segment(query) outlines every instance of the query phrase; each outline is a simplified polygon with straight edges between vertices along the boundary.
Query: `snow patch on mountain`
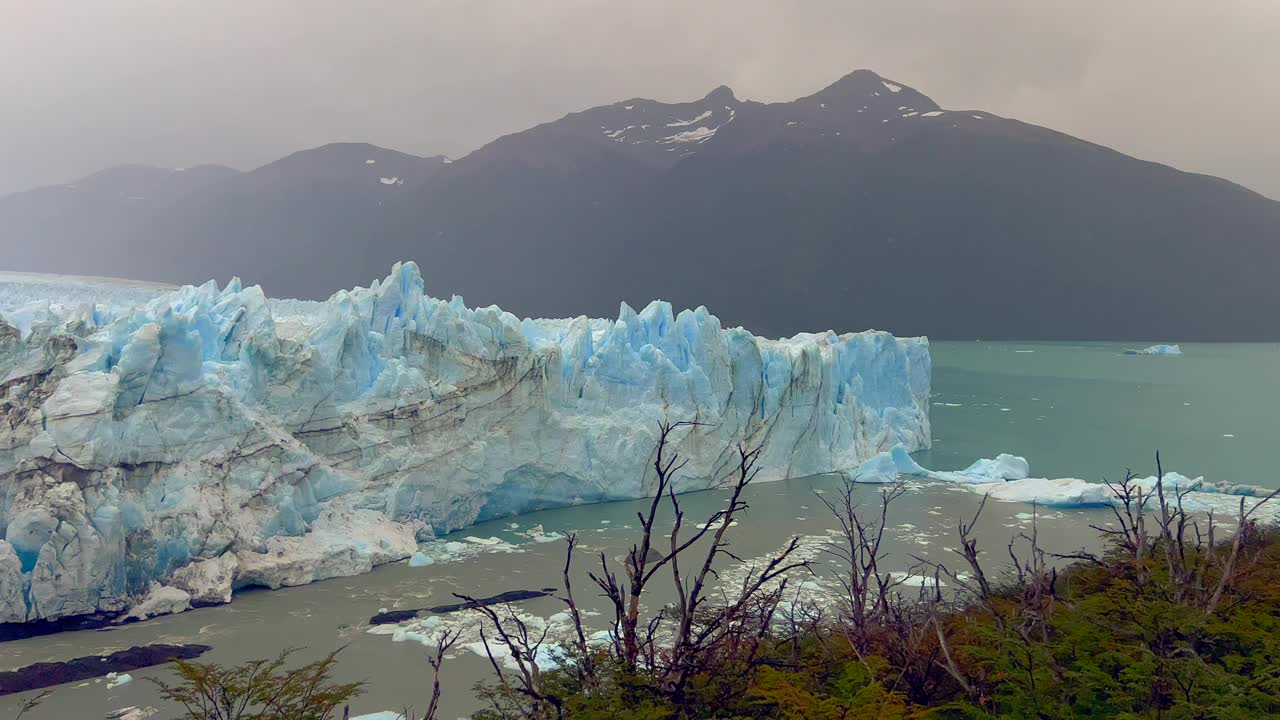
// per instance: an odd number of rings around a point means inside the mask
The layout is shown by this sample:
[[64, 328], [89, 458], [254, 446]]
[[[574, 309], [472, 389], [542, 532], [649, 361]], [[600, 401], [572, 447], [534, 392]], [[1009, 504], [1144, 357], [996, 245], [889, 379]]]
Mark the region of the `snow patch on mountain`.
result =
[[674, 143], [687, 143], [694, 142], [701, 143], [714, 136], [717, 129], [709, 128], [705, 126], [701, 126], [696, 129], [682, 132], [666, 137], [658, 142], [665, 144]]
[[667, 123], [667, 127], [676, 127], [693, 125], [713, 116], [713, 111], [707, 110], [690, 120], [678, 120]]

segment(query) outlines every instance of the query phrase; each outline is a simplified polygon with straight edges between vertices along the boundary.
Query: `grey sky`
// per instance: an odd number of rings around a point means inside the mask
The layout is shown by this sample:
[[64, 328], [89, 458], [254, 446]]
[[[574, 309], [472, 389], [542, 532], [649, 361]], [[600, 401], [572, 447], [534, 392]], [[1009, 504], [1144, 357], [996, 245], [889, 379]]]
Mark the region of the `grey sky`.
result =
[[865, 1], [648, 0], [635, 3], [598, 0], [437, 1], [347, 0], [0, 0], [0, 193], [67, 180], [113, 164], [136, 162], [178, 167], [213, 161], [247, 169], [295, 150], [339, 140], [360, 140], [420, 154], [461, 155], [495, 137], [593, 105], [639, 96], [668, 100], [693, 99], [724, 82], [742, 98], [776, 102], [811, 93], [853, 69], [866, 67], [915, 87], [945, 107], [982, 109], [1048, 126], [1151, 160], [1223, 176], [1280, 199], [1280, 86], [1272, 75], [1280, 66], [1280, 3], [1275, 0], [887, 0]]

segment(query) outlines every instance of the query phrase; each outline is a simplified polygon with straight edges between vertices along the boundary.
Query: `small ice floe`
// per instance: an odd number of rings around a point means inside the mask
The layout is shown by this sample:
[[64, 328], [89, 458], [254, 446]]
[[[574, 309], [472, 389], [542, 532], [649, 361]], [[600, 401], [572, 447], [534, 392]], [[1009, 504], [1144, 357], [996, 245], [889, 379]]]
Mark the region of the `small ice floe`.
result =
[[[919, 575], [915, 575], [905, 572], [898, 571], [890, 573], [892, 577], [900, 586], [917, 587], [932, 586], [934, 582], [934, 578], [930, 576]], [[939, 580], [938, 585], [945, 587], [946, 583]]]
[[[724, 524], [723, 518], [713, 524], [709, 523], [701, 523], [695, 526], [700, 530], [706, 529], [719, 530]], [[739, 524], [737, 520], [734, 520], [729, 523], [730, 528], [738, 526]]]
[[[534, 650], [532, 657], [524, 658], [527, 663], [530, 659], [538, 666], [539, 670], [545, 672], [553, 670], [565, 664], [570, 657], [565, 645], [545, 641]], [[483, 640], [460, 644], [461, 648], [467, 650], [480, 657], [488, 659], [490, 656], [508, 670], [516, 670], [518, 665], [510, 650], [507, 646], [490, 641], [486, 648], [486, 643]]]
[[110, 689], [132, 682], [133, 679], [131, 675], [127, 673], [121, 673], [111, 672], [106, 675], [107, 681], [107, 688]]
[[144, 720], [153, 716], [159, 712], [156, 708], [149, 706], [140, 708], [136, 706], [129, 706], [108, 712], [104, 717], [108, 720]]
[[420, 551], [413, 554], [407, 561], [409, 567], [426, 567], [434, 564], [434, 559], [430, 556]]
[[557, 533], [547, 533], [541, 524], [532, 527], [527, 531], [521, 534], [527, 537], [535, 543], [546, 543], [555, 542], [561, 540], [562, 536]]
[[466, 536], [462, 541], [452, 540], [433, 540], [419, 544], [419, 553], [430, 558], [432, 562], [427, 564], [446, 563], [471, 558], [482, 554], [499, 553], [524, 553], [523, 545], [512, 543], [497, 537], [486, 537]]

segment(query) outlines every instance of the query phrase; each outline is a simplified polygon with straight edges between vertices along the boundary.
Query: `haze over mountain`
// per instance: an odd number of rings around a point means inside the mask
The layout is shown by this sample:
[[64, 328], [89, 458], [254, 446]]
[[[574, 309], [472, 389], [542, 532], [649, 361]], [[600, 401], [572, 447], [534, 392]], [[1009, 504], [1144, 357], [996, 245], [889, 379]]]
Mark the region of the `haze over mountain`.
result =
[[273, 295], [314, 297], [383, 275], [394, 260], [416, 259], [433, 294], [462, 293], [470, 303], [491, 304], [528, 316], [614, 315], [619, 301], [641, 304], [659, 296], [679, 306], [707, 305], [725, 321], [773, 336], [805, 330], [881, 328], [951, 338], [1277, 339], [1280, 331], [1257, 325], [1258, 311], [1280, 300], [1270, 272], [1280, 258], [1280, 204], [1230, 182], [1145, 161], [1050, 130], [977, 110], [942, 110], [923, 93], [862, 69], [805, 98], [771, 105], [740, 99], [723, 86], [692, 102], [671, 104], [636, 98], [586, 110], [494, 141], [453, 163], [355, 143], [305, 150], [247, 173], [209, 165], [180, 172], [131, 166], [111, 169], [66, 186], [42, 188], [0, 198], [6, 268], [188, 282], [238, 275]]

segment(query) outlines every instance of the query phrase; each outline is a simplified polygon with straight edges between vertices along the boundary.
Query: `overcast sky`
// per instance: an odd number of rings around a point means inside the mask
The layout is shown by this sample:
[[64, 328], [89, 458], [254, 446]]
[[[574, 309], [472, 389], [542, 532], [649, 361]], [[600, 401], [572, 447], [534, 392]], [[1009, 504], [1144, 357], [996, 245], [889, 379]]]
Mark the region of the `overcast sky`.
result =
[[771, 0], [613, 0], [417, 0], [0, 0], [0, 193], [67, 180], [113, 164], [132, 162], [174, 167], [213, 162], [249, 169], [292, 151], [333, 141], [365, 141], [414, 153], [460, 156], [495, 137], [584, 108], [637, 96], [668, 100], [694, 99], [720, 84], [729, 84], [740, 98], [779, 102], [806, 95], [863, 66], [914, 87], [949, 109], [982, 109], [1061, 130], [1141, 157], [1234, 180], [1280, 199], [1280, 41], [1280, 0]]

